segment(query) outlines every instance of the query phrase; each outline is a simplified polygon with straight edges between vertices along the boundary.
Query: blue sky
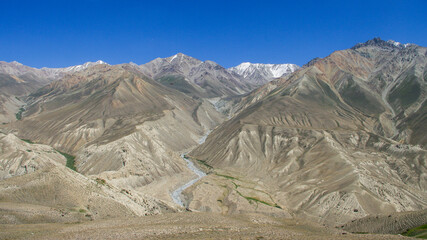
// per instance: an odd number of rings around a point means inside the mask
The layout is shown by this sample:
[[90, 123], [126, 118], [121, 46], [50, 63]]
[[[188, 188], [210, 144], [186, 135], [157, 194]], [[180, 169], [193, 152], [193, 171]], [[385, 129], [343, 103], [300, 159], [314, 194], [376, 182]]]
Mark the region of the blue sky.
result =
[[392, 39], [403, 43], [410, 42], [427, 47], [427, 0], [349, 1], [313, 1], [309, 0], [301, 1], [184, 1], [112, 1], [106, 0], [68, 1], [64, 0], [48, 1], [14, 1], [0, 0], [0, 61], [17, 61], [33, 67], [63, 67], [100, 59], [112, 64], [131, 62], [143, 64], [157, 57], [166, 57], [181, 52], [202, 60], [212, 60], [226, 67], [230, 67], [246, 61], [265, 63], [294, 63], [302, 65], [315, 57], [324, 57], [336, 50], [345, 49], [378, 36], [385, 40]]

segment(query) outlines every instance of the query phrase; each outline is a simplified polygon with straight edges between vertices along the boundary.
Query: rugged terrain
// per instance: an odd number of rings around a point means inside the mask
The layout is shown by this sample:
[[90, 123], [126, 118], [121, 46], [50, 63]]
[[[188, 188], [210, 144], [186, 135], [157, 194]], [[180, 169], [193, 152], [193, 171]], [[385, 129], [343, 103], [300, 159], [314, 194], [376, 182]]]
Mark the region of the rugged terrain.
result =
[[[336, 238], [397, 239], [402, 237], [387, 235], [354, 235], [347, 232], [396, 233], [424, 222], [427, 205], [427, 140], [426, 135], [427, 49], [413, 44], [401, 44], [376, 38], [349, 49], [335, 52], [323, 59], [315, 59], [297, 70], [291, 66], [242, 64], [235, 72], [210, 61], [201, 61], [183, 54], [157, 59], [143, 65], [130, 64], [110, 65], [98, 62], [61, 69], [34, 69], [15, 63], [0, 63], [3, 118], [0, 135], [0, 237], [7, 238], [61, 239], [150, 238], [227, 238], [232, 237], [277, 239]], [[183, 191], [183, 206], [173, 203], [170, 193], [196, 177], [180, 154], [189, 158], [208, 175]], [[199, 140], [212, 130], [203, 145]], [[256, 89], [262, 81], [269, 82]]]
[[45, 85], [53, 81], [55, 81], [69, 74], [83, 70], [91, 66], [101, 64], [107, 64], [102, 61], [92, 62], [88, 62], [84, 64], [65, 68], [42, 68], [40, 69], [29, 67], [17, 62], [6, 62], [0, 61], [0, 122], [5, 123], [21, 118], [21, 114], [25, 109], [25, 97], [32, 92]]
[[[227, 175], [229, 183], [236, 185], [230, 191], [238, 195], [240, 191], [240, 182], [250, 182], [258, 192], [266, 191], [269, 195], [241, 194], [250, 202], [253, 197], [272, 206], [279, 205], [293, 216], [301, 216], [323, 223], [336, 225], [372, 214], [421, 210], [427, 208], [426, 147], [424, 129], [426, 125], [426, 48], [412, 45], [406, 47], [375, 39], [347, 50], [338, 51], [282, 79], [273, 82], [246, 96], [240, 112], [212, 132], [205, 143], [189, 153], [190, 157], [214, 169], [214, 174]], [[219, 199], [218, 195], [206, 196], [205, 185], [201, 183], [190, 193], [194, 196], [204, 196], [205, 200], [200, 203], [199, 209], [210, 208]], [[219, 193], [223, 189], [222, 184], [213, 184]], [[221, 201], [227, 208], [234, 204]]]
[[8, 129], [14, 129], [19, 137], [52, 146], [62, 151], [76, 156], [75, 163], [77, 171], [85, 175], [97, 176], [121, 188], [139, 189], [153, 183], [156, 190], [159, 184], [168, 184], [158, 191], [145, 190], [154, 195], [160, 194], [164, 200], [169, 200], [168, 191], [178, 183], [192, 177], [184, 162], [179, 156], [181, 151], [196, 145], [199, 138], [222, 121], [223, 116], [215, 110], [214, 106], [206, 100], [193, 98], [174, 89], [166, 87], [141, 73], [138, 67], [128, 64], [114, 66], [97, 65], [67, 76], [40, 89], [30, 95], [27, 102], [27, 108], [21, 120], [8, 125]]
[[173, 210], [164, 203], [149, 196], [123, 188], [114, 187], [103, 179], [94, 177], [88, 177], [76, 172], [65, 166], [66, 157], [51, 147], [44, 145], [31, 143], [23, 141], [11, 134], [5, 135], [0, 133], [0, 143], [1, 147], [0, 158], [0, 211], [0, 224], [9, 224], [42, 223], [83, 221], [115, 217], [152, 215]]

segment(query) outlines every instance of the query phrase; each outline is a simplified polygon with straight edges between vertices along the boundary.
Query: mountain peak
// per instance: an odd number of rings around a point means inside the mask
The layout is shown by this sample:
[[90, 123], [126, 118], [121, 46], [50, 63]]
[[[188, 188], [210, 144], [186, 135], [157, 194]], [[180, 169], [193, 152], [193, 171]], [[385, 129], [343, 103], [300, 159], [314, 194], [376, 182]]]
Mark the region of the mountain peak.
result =
[[409, 46], [413, 45], [415, 44], [409, 43], [403, 44], [399, 42], [397, 42], [393, 40], [388, 40], [387, 43], [391, 44], [397, 47], [402, 48], [402, 47], [405, 48]]
[[109, 66], [109, 64], [101, 60], [99, 60], [94, 63], [99, 64], [108, 64]]
[[97, 60], [96, 62], [90, 62], [90, 61], [85, 63], [81, 65], [76, 65], [79, 66], [86, 66], [86, 67], [94, 65], [104, 64], [109, 65], [109, 64], [101, 60]]
[[229, 69], [230, 70], [238, 74], [243, 76], [245, 78], [253, 74], [254, 72], [259, 71], [263, 72], [264, 74], [268, 75], [269, 78], [276, 78], [281, 77], [294, 71], [298, 69], [299, 68], [297, 65], [293, 64], [268, 64], [256, 63], [244, 62], [236, 66]]
[[163, 59], [169, 62], [169, 63], [176, 62], [182, 62], [184, 60], [190, 60], [192, 61], [197, 60], [198, 62], [202, 62], [201, 61], [197, 59], [182, 53], [178, 53], [174, 55]]
[[71, 66], [63, 69], [64, 72], [73, 72], [80, 71], [92, 66], [104, 64], [105, 65], [109, 65], [109, 64], [101, 60], [99, 60], [95, 62], [87, 62], [81, 65]]
[[400, 49], [405, 48], [409, 46], [414, 45], [409, 43], [405, 44], [402, 44], [393, 40], [389, 40], [387, 41], [383, 40], [379, 37], [376, 37], [372, 39], [367, 41], [364, 43], [359, 43], [352, 47], [353, 50], [363, 47], [372, 46], [379, 47], [385, 49], [395, 48]]
[[24, 65], [16, 61], [12, 61], [11, 64], [18, 65], [19, 66], [21, 66]]

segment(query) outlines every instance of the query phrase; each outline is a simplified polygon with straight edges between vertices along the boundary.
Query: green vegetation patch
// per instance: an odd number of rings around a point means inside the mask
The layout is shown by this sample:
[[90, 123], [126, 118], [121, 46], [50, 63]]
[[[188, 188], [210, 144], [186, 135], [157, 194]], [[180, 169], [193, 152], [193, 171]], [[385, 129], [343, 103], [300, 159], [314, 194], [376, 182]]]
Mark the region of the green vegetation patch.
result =
[[197, 162], [204, 166], [205, 166], [209, 169], [213, 169], [214, 168], [210, 165], [205, 162], [207, 161], [197, 159]]
[[75, 156], [73, 156], [63, 152], [57, 150], [57, 152], [61, 154], [65, 157], [67, 161], [66, 162], [66, 167], [67, 167], [75, 171], [77, 171], [75, 165]]
[[23, 119], [22, 118], [22, 114], [25, 110], [22, 106], [17, 113], [14, 115], [16, 115], [16, 119], [19, 120]]
[[30, 144], [34, 144], [34, 142], [30, 141], [32, 140], [26, 139], [21, 139], [21, 140]]
[[[236, 190], [241, 186], [237, 184], [233, 181], [230, 182], [234, 185], [234, 189], [237, 193], [238, 195], [246, 199], [250, 204], [255, 203], [260, 203], [268, 206], [273, 207], [280, 209], [282, 209], [278, 204], [274, 203], [274, 200], [269, 196], [271, 199], [272, 203], [267, 202], [259, 199], [255, 197], [247, 196], [243, 195], [240, 191]], [[215, 173], [215, 175], [226, 178], [227, 179], [240, 181], [242, 181], [237, 178], [228, 175], [218, 174], [220, 173]], [[269, 195], [268, 193], [261, 191], [259, 191], [265, 194]], [[229, 188], [225, 185], [222, 187], [227, 188]], [[253, 190], [258, 191], [260, 190], [253, 189]], [[241, 188], [245, 188], [247, 187], [243, 187]]]
[[218, 176], [220, 176], [228, 179], [235, 180], [239, 180], [236, 178], [231, 176], [219, 174], [218, 173], [214, 173]]
[[410, 229], [406, 232], [402, 234], [402, 235], [410, 237], [420, 238], [423, 239], [427, 239], [427, 224], [424, 225]]
[[95, 180], [98, 184], [105, 185], [106, 185], [106, 180], [101, 178], [96, 178]]
[[245, 196], [244, 198], [248, 200], [248, 201], [252, 201], [257, 202], [270, 206], [271, 206], [273, 205], [261, 200], [254, 197], [249, 197]]
[[259, 198], [253, 197], [245, 196], [238, 191], [236, 189], [236, 191], [240, 196], [244, 198], [250, 203], [254, 202], [263, 204], [271, 207], [275, 207], [281, 209], [282, 209], [279, 205], [275, 204], [271, 204], [262, 200], [258, 199]]

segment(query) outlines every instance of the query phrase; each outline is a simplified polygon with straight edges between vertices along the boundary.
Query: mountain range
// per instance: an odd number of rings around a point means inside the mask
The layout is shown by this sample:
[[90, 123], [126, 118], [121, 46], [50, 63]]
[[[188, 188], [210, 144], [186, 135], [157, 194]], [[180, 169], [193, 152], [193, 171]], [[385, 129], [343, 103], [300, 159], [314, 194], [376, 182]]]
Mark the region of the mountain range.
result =
[[0, 111], [0, 121], [4, 123], [14, 120], [21, 106], [24, 105], [24, 100], [19, 97], [25, 96], [51, 82], [58, 80], [68, 74], [83, 70], [91, 66], [102, 64], [107, 64], [100, 60], [96, 62], [88, 62], [84, 64], [65, 68], [42, 68], [40, 69], [29, 67], [15, 61], [11, 63], [0, 61], [0, 104], [1, 102]]
[[[273, 218], [277, 221], [307, 222], [305, 226], [321, 226], [332, 232], [348, 229], [371, 232], [366, 225], [377, 219], [376, 230], [388, 222], [380, 214], [408, 216], [407, 228], [423, 224], [427, 202], [427, 106], [427, 48], [413, 44], [404, 44], [375, 38], [348, 49], [337, 51], [324, 58], [316, 58], [301, 67], [294, 64], [258, 64], [246, 63], [227, 69], [212, 61], [201, 61], [181, 53], [165, 58], [159, 58], [142, 65], [131, 63], [112, 65], [99, 61], [66, 68], [31, 68], [15, 62], [0, 62], [0, 147], [0, 223], [6, 224], [83, 222], [193, 211], [221, 216], [244, 216], [251, 219]], [[182, 206], [174, 202], [171, 192], [185, 185], [181, 194]], [[196, 176], [195, 167], [208, 174], [196, 182], [191, 182]], [[188, 167], [190, 159], [196, 166]]]

